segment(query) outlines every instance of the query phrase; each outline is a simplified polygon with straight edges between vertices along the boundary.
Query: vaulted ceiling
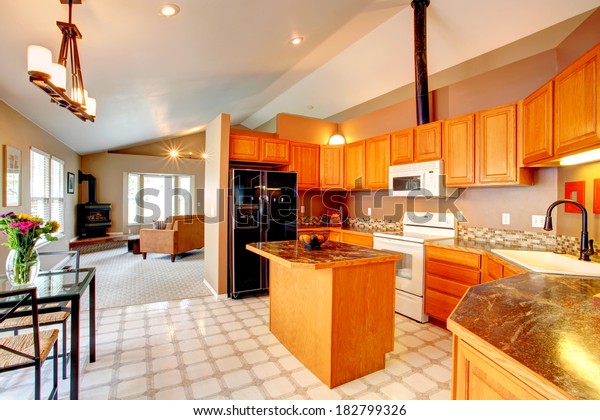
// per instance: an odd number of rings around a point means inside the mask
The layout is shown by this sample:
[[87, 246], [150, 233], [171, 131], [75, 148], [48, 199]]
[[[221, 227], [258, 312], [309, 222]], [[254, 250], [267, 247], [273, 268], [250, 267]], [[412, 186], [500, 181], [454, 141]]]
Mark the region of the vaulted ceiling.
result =
[[[68, 21], [68, 7], [57, 0], [7, 1], [0, 16], [2, 63], [0, 67], [0, 99], [80, 154], [113, 149], [200, 131], [220, 113], [231, 113], [232, 123], [254, 128], [268, 121], [281, 112], [327, 118], [414, 82], [413, 49], [413, 13], [409, 0], [174, 0], [182, 11], [170, 19], [159, 15], [160, 6], [167, 2], [156, 0], [83, 0], [83, 4], [73, 6], [73, 20], [84, 36], [78, 43], [86, 88], [97, 101], [96, 123], [83, 123], [68, 112], [50, 103], [49, 97], [28, 82], [26, 56], [27, 45], [35, 44], [51, 49], [56, 62], [61, 36], [55, 21]], [[497, 66], [553, 48], [582, 22], [600, 4], [600, 0], [532, 0], [526, 1], [432, 0], [428, 10], [428, 61], [430, 74], [435, 74], [510, 44], [518, 51]], [[291, 46], [288, 41], [295, 35], [304, 36], [301, 46]], [[524, 40], [540, 31], [545, 34], [533, 44]]]

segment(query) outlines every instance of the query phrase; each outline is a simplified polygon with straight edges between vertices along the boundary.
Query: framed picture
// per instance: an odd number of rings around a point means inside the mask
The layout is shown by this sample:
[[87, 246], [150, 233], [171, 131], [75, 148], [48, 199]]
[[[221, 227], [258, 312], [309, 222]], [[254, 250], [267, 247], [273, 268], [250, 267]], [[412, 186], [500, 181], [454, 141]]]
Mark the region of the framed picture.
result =
[[70, 194], [74, 194], [74, 186], [75, 178], [74, 173], [68, 172], [67, 172], [67, 193]]
[[4, 145], [4, 157], [3, 164], [4, 168], [3, 175], [3, 205], [7, 207], [10, 206], [19, 206], [21, 203], [21, 192], [20, 188], [21, 182], [21, 168], [22, 164], [21, 157], [21, 150], [9, 145]]

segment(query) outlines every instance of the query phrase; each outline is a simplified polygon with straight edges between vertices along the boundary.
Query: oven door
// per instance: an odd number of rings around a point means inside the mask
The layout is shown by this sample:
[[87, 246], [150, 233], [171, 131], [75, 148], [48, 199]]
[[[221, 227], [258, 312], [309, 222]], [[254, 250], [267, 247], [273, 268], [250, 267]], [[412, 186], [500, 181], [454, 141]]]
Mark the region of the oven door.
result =
[[421, 243], [410, 242], [397, 239], [374, 237], [374, 248], [401, 253], [403, 258], [396, 262], [396, 288], [416, 296], [422, 297], [424, 293], [424, 245]]

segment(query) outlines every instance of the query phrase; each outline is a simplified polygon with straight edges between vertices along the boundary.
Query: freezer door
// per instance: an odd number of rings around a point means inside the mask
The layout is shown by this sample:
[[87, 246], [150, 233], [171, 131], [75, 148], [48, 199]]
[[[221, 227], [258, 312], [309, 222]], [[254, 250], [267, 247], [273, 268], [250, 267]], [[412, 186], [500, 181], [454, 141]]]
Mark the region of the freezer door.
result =
[[264, 279], [261, 279], [261, 260], [260, 256], [247, 250], [246, 244], [260, 241], [260, 231], [257, 226], [256, 228], [235, 229], [233, 233], [233, 237], [231, 249], [232, 255], [230, 271], [231, 280], [230, 291], [236, 299], [238, 293], [263, 289], [263, 285]]
[[264, 205], [262, 205], [265, 236], [263, 238], [264, 241], [296, 240], [297, 230], [297, 174], [294, 172], [264, 172], [263, 194]]

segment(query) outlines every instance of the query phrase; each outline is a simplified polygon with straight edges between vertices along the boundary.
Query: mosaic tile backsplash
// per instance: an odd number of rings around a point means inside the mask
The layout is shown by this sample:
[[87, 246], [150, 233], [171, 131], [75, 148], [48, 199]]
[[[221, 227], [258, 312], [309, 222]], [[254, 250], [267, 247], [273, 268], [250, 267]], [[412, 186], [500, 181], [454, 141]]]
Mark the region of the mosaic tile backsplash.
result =
[[492, 228], [478, 227], [466, 227], [459, 224], [458, 231], [458, 238], [463, 240], [481, 242], [496, 243], [500, 244], [517, 243], [521, 246], [542, 250], [551, 250], [572, 255], [579, 255], [579, 240], [578, 238], [561, 235], [553, 235], [545, 233], [519, 230], [508, 230]]
[[[345, 227], [358, 230], [373, 231], [402, 231], [402, 225], [400, 221], [378, 219], [362, 218], [347, 218], [342, 225]], [[302, 217], [299, 224], [299, 228], [314, 227], [324, 227], [328, 226], [326, 218], [319, 216], [309, 216], [307, 217]]]

